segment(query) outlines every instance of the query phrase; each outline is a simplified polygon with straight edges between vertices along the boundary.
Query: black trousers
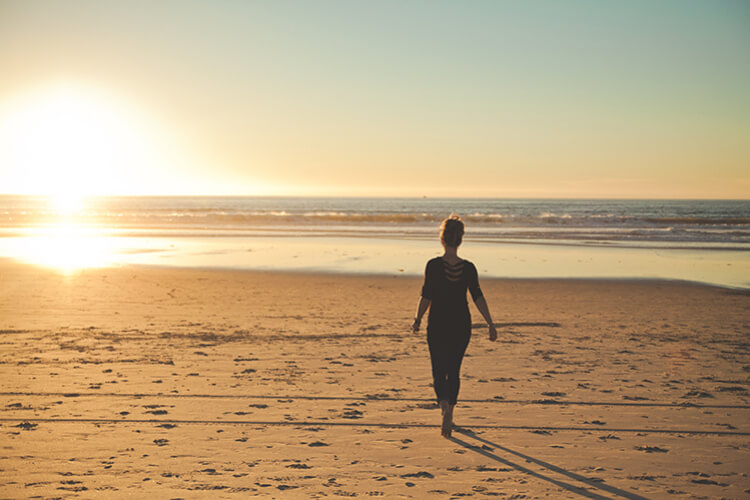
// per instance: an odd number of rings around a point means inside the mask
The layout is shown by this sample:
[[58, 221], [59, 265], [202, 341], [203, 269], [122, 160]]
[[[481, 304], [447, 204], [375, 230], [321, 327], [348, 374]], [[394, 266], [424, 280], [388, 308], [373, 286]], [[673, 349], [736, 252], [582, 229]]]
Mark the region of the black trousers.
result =
[[471, 336], [470, 326], [467, 328], [463, 327], [454, 329], [428, 329], [427, 337], [432, 366], [433, 384], [437, 400], [445, 400], [455, 406], [460, 386], [460, 370], [462, 361]]

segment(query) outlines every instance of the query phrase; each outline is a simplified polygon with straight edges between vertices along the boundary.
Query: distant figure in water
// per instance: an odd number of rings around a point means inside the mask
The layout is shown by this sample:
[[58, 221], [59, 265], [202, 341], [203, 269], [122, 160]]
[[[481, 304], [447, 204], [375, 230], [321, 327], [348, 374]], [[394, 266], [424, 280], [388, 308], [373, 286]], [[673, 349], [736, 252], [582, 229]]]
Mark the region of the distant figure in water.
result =
[[494, 342], [497, 338], [497, 332], [493, 323], [489, 309], [478, 282], [478, 273], [474, 264], [458, 257], [457, 251], [462, 242], [464, 231], [464, 223], [457, 215], [453, 215], [442, 222], [440, 237], [445, 251], [443, 255], [429, 260], [425, 270], [425, 277], [417, 312], [412, 328], [414, 334], [419, 331], [422, 317], [429, 307], [427, 338], [431, 360], [435, 394], [443, 416], [441, 433], [445, 438], [450, 437], [453, 423], [453, 412], [457, 399], [460, 383], [459, 377], [462, 360], [471, 336], [471, 320], [467, 297], [467, 288], [478, 309], [489, 326], [489, 339]]

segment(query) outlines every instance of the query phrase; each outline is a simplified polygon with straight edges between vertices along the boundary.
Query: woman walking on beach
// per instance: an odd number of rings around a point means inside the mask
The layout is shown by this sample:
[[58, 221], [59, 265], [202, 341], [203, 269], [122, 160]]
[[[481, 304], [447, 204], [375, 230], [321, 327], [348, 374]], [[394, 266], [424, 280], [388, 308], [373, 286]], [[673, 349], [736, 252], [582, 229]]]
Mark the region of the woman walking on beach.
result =
[[464, 223], [458, 216], [453, 215], [442, 222], [440, 237], [445, 251], [442, 256], [431, 259], [426, 266], [424, 283], [415, 319], [412, 328], [415, 333], [419, 331], [422, 317], [429, 307], [427, 338], [431, 360], [435, 394], [443, 416], [441, 434], [445, 437], [450, 437], [453, 423], [453, 410], [456, 403], [460, 384], [459, 374], [463, 357], [471, 336], [471, 320], [467, 298], [467, 288], [481, 314], [489, 325], [489, 338], [492, 342], [498, 337], [485, 299], [479, 286], [477, 269], [470, 261], [459, 258], [457, 254], [464, 232]]

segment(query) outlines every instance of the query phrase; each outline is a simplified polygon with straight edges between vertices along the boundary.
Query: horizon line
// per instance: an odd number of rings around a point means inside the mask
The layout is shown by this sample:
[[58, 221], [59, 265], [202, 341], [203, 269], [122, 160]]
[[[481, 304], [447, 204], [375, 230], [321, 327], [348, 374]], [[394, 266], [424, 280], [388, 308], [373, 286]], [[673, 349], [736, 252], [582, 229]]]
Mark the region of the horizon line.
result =
[[[623, 197], [549, 196], [476, 196], [472, 197], [462, 196], [430, 196], [426, 195], [418, 196], [368, 195], [329, 195], [321, 194], [315, 195], [287, 194], [182, 194], [170, 193], [172, 194], [117, 194], [81, 195], [80, 199], [105, 198], [291, 198], [308, 199], [312, 198], [329, 199], [392, 199], [417, 200], [422, 199], [445, 200], [564, 200], [596, 201], [609, 200], [634, 201], [735, 201], [748, 202], [750, 198], [708, 198], [670, 197]], [[55, 198], [56, 194], [24, 193], [0, 193], [0, 197], [22, 197]]]

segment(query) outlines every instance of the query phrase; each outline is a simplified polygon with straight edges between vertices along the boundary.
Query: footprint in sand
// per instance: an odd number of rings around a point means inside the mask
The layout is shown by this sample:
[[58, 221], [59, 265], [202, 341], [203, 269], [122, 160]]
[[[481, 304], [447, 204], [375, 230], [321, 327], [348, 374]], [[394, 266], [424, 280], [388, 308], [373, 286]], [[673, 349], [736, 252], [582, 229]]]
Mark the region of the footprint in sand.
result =
[[716, 397], [712, 394], [708, 392], [697, 390], [691, 390], [684, 395], [683, 398], [691, 397], [704, 398], [714, 398]]
[[666, 453], [670, 450], [663, 448], [662, 448], [655, 446], [636, 446], [634, 449], [648, 453], [652, 453], [657, 452], [662, 453]]
[[716, 481], [709, 479], [695, 479], [691, 480], [692, 483], [710, 485], [728, 486], [728, 484], [724, 483], [720, 483]]
[[363, 412], [360, 411], [355, 409], [351, 409], [344, 411], [342, 415], [342, 418], [349, 419], [358, 419], [362, 418]]
[[605, 436], [600, 436], [599, 439], [604, 441], [609, 440], [619, 440], [620, 438], [615, 435], [611, 434], [609, 434]]
[[286, 466], [287, 468], [298, 469], [311, 469], [312, 467], [306, 464], [302, 463], [295, 463]]
[[431, 479], [434, 478], [434, 475], [426, 471], [418, 471], [420, 472], [413, 473], [409, 473], [401, 475], [400, 477], [405, 478], [427, 478]]
[[321, 441], [314, 441], [316, 442], [309, 443], [308, 446], [311, 447], [319, 447], [330, 446], [330, 445]]

